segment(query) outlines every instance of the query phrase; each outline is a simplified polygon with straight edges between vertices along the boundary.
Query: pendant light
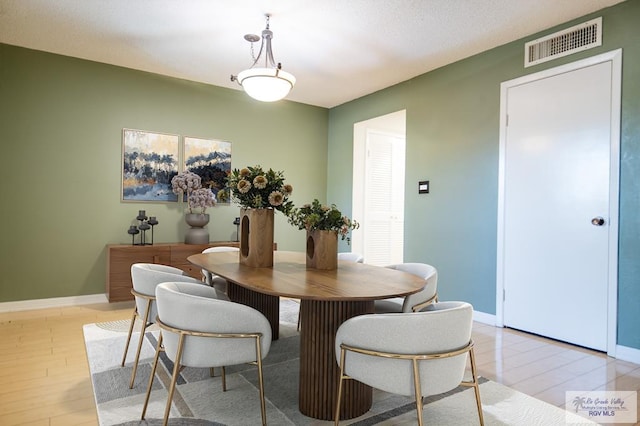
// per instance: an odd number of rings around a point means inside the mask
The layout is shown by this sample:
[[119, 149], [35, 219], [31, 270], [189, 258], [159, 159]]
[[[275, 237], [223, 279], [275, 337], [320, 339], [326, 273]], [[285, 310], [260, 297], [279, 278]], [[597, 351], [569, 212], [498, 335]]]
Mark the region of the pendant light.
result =
[[261, 38], [253, 34], [248, 34], [244, 36], [245, 40], [251, 42], [251, 48], [253, 63], [250, 68], [240, 72], [237, 76], [231, 75], [231, 81], [237, 81], [249, 96], [257, 100], [265, 102], [271, 102], [280, 100], [286, 97], [295, 84], [296, 80], [293, 75], [282, 70], [281, 63], [276, 63], [273, 57], [271, 41], [273, 37], [273, 33], [269, 28], [270, 14], [266, 15], [266, 27], [262, 32], [262, 40], [259, 53], [256, 58], [253, 53], [253, 43], [259, 41]]

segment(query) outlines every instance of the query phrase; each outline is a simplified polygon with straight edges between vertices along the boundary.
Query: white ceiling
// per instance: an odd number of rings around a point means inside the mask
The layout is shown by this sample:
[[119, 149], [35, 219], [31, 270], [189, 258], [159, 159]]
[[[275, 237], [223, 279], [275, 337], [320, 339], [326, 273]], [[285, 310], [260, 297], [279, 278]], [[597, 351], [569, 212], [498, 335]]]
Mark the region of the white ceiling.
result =
[[273, 49], [275, 60], [282, 63], [283, 69], [295, 75], [298, 82], [287, 99], [317, 106], [332, 107], [403, 81], [450, 63], [618, 3], [623, 0], [262, 0], [0, 0], [0, 42], [80, 58], [236, 89], [241, 89], [229, 76], [251, 66], [250, 43], [244, 40], [244, 34], [260, 34], [265, 26], [264, 13], [272, 13]]

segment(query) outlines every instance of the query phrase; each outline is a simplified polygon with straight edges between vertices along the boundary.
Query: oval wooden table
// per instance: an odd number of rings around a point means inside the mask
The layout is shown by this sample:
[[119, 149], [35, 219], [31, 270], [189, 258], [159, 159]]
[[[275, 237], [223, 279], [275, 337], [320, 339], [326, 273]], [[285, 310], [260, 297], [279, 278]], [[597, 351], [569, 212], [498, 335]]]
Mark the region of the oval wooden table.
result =
[[[335, 337], [338, 327], [349, 318], [374, 311], [374, 300], [405, 296], [419, 291], [425, 286], [424, 280], [406, 272], [370, 265], [339, 260], [337, 269], [328, 271], [307, 268], [305, 254], [300, 252], [275, 251], [273, 268], [255, 268], [240, 264], [238, 252], [229, 252], [198, 254], [187, 257], [191, 263], [224, 278], [229, 282], [228, 293], [230, 300], [254, 307], [264, 314], [271, 323], [274, 339], [278, 339], [279, 315], [279, 296], [301, 299], [299, 407], [302, 414], [318, 419], [331, 421], [334, 417], [339, 371], [335, 355]], [[372, 388], [354, 380], [345, 381], [340, 419], [350, 419], [366, 413], [372, 405]]]

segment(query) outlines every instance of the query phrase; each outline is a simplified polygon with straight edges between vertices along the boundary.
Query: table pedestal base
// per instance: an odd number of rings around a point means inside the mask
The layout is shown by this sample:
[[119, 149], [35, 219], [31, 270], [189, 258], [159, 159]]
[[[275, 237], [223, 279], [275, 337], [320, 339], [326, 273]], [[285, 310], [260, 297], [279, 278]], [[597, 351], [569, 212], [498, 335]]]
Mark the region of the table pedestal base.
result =
[[[359, 315], [374, 312], [374, 301], [325, 301], [301, 300], [301, 329], [299, 407], [301, 413], [310, 417], [323, 420], [334, 420], [339, 374], [339, 369], [335, 355], [335, 337], [338, 327], [349, 318]], [[372, 404], [372, 388], [354, 380], [346, 380], [343, 385], [340, 419], [349, 419], [360, 416], [368, 411]]]
[[231, 282], [228, 282], [227, 290], [227, 294], [231, 301], [249, 306], [259, 311], [267, 318], [271, 326], [272, 334], [272, 340], [278, 340], [279, 336], [279, 303], [280, 301], [278, 296], [272, 296], [247, 289]]

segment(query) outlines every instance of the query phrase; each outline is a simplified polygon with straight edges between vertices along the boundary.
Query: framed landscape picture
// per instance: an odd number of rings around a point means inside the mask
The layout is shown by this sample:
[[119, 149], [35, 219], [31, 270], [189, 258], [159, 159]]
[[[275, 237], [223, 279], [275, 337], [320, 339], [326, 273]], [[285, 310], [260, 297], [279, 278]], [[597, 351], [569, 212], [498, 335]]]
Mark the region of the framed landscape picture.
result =
[[180, 139], [179, 135], [167, 134], [130, 129], [123, 129], [122, 168], [122, 201], [143, 202], [177, 202], [177, 196], [172, 192], [171, 180], [178, 172]]
[[[203, 187], [210, 188], [220, 203], [221, 201], [218, 192], [226, 187], [226, 177], [231, 173], [231, 142], [190, 137], [184, 137], [184, 165], [183, 170], [188, 170], [200, 176]], [[229, 200], [229, 196], [223, 199]]]

